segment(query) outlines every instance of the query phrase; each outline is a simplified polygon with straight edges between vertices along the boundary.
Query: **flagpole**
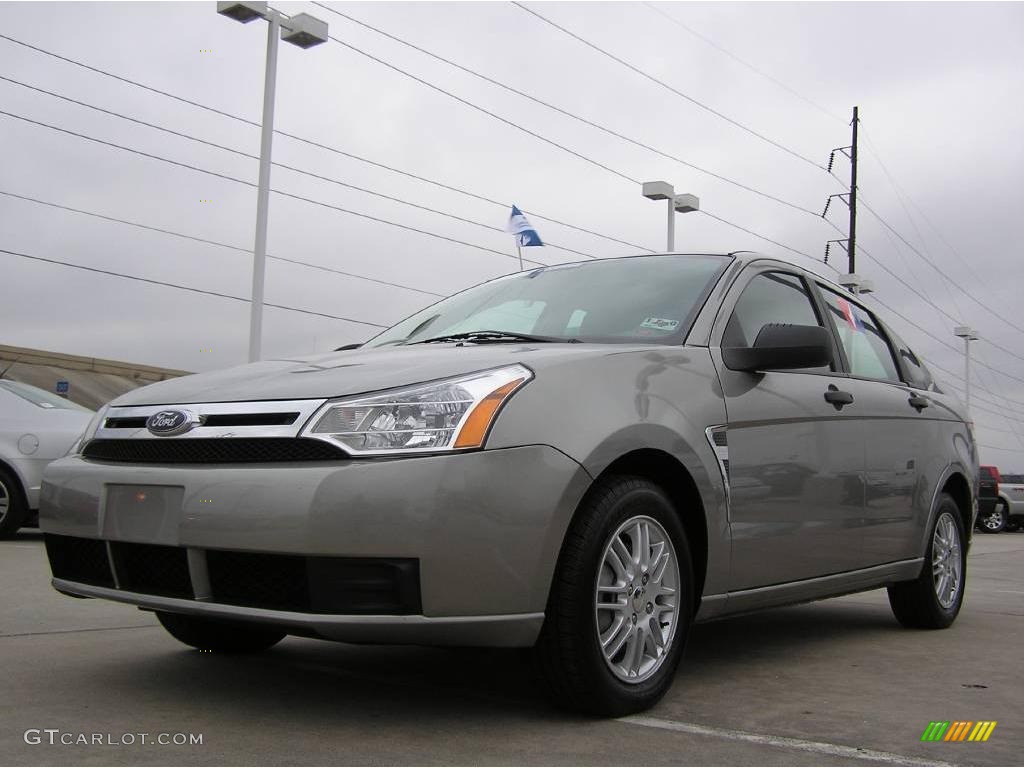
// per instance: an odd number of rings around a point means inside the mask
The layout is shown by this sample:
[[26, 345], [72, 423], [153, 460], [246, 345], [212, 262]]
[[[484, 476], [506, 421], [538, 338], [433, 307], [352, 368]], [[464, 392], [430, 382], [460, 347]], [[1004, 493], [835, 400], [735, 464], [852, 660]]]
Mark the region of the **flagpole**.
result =
[[516, 243], [516, 247], [519, 261], [519, 265], [520, 271], [523, 271], [523, 261], [522, 257], [521, 248], [518, 241], [518, 237], [517, 235]]

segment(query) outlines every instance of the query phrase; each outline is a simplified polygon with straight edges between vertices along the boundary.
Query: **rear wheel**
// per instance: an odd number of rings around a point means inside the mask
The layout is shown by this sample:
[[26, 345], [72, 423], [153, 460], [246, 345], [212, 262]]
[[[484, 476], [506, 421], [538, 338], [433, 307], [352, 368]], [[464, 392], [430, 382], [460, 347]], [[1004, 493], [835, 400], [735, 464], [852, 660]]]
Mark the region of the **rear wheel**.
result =
[[0, 539], [9, 538], [22, 526], [28, 513], [27, 504], [20, 483], [16, 477], [6, 469], [0, 467]]
[[199, 616], [157, 611], [156, 615], [162, 626], [176, 639], [199, 650], [226, 653], [251, 653], [266, 650], [284, 638], [286, 633], [274, 627], [268, 627], [253, 623], [230, 621]]
[[999, 499], [994, 506], [991, 512], [979, 518], [979, 527], [982, 532], [995, 534], [1001, 532], [1006, 528], [1008, 519], [1008, 511], [1005, 502]]
[[553, 584], [544, 625], [536, 650], [541, 672], [557, 705], [603, 716], [616, 716], [640, 711], [654, 705], [670, 687], [683, 652], [692, 617], [692, 567], [686, 535], [672, 503], [659, 487], [642, 478], [623, 476], [601, 480], [584, 501], [566, 537]]
[[950, 626], [956, 618], [962, 605], [966, 580], [966, 549], [964, 545], [964, 532], [958, 508], [952, 497], [945, 493], [940, 495], [938, 507], [925, 557], [924, 567], [918, 578], [912, 581], [896, 583], [888, 588], [889, 601], [895, 616], [902, 625], [912, 628], [942, 629]]

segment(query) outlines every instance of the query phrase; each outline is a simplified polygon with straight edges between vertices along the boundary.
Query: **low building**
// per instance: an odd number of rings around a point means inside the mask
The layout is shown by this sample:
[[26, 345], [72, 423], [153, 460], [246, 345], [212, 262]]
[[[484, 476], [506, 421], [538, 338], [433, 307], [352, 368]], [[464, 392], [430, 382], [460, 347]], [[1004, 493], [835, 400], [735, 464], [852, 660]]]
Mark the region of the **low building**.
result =
[[[35, 386], [48, 391], [63, 394], [75, 403], [95, 409], [127, 391], [152, 383], [190, 374], [184, 371], [12, 346], [0, 345], [0, 377]], [[62, 392], [65, 386], [59, 382], [66, 382], [67, 393]]]

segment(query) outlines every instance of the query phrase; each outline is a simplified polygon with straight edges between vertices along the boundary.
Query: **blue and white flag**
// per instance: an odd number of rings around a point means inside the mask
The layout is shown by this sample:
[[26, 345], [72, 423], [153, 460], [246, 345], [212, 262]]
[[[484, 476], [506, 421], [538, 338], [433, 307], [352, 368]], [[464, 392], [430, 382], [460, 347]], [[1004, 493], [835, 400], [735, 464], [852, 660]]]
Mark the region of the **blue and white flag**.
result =
[[540, 246], [544, 245], [538, 233], [529, 222], [524, 214], [513, 204], [507, 227], [507, 231], [515, 235], [516, 239], [517, 245], [521, 247]]

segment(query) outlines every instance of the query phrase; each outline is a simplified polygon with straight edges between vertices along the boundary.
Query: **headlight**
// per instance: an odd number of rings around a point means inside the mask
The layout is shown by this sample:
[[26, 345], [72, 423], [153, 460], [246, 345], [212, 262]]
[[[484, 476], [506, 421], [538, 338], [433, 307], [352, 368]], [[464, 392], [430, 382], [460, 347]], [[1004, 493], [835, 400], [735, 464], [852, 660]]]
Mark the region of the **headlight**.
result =
[[372, 455], [439, 452], [482, 447], [490, 427], [501, 407], [513, 393], [532, 378], [532, 372], [521, 364], [366, 396], [344, 398], [326, 403], [311, 419], [301, 434], [334, 443], [353, 455]]
[[85, 444], [92, 439], [102, 422], [108, 409], [108, 405], [103, 405], [91, 419], [82, 435], [74, 441], [64, 456], [76, 455], [80, 453]]

